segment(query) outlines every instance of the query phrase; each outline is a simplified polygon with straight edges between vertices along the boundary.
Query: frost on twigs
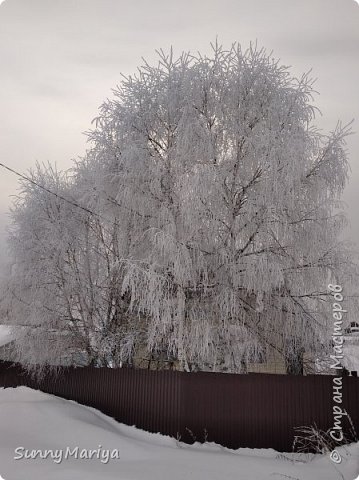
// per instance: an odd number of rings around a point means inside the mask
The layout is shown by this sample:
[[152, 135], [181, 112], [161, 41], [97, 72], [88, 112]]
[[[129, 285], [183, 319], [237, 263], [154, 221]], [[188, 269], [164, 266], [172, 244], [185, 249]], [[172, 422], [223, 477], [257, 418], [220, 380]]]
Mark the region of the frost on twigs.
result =
[[18, 343], [19, 357], [25, 364], [49, 362], [65, 357], [73, 361], [80, 351], [88, 363], [111, 366], [135, 364], [138, 354], [173, 362], [178, 368], [244, 372], [248, 363], [265, 357], [268, 348], [275, 349], [286, 359], [288, 372], [300, 373], [303, 351], [320, 355], [328, 344], [329, 298], [325, 288], [330, 279], [337, 278], [349, 294], [355, 272], [347, 246], [339, 240], [345, 221], [337, 206], [349, 175], [345, 139], [351, 128], [339, 125], [327, 136], [314, 127], [313, 82], [307, 73], [298, 79], [263, 50], [252, 46], [244, 51], [235, 43], [228, 51], [215, 44], [209, 56], [158, 52], [158, 65], [144, 64], [134, 76], [125, 77], [109, 100], [104, 102], [88, 136], [90, 147], [86, 157], [76, 163], [71, 175], [63, 176], [52, 169], [39, 167], [33, 174], [37, 181], [86, 207], [92, 214], [80, 209], [25, 182], [13, 212], [14, 223], [11, 236], [14, 266], [7, 287], [7, 310], [10, 321], [26, 326]]

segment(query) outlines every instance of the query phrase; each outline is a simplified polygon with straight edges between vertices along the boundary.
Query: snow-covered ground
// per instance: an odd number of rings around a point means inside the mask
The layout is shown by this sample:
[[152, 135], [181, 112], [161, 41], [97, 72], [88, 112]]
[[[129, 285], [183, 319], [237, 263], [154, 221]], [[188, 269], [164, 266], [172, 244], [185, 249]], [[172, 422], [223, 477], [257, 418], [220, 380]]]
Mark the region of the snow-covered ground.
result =
[[[96, 410], [50, 395], [24, 387], [0, 389], [0, 475], [6, 480], [162, 480], [169, 478], [173, 480], [294, 480], [353, 480], [359, 474], [359, 443], [341, 450], [343, 461], [337, 466], [326, 456], [303, 457], [296, 462], [290, 454], [279, 454], [273, 450], [259, 450], [241, 449], [232, 451], [213, 444], [188, 446], [168, 437], [157, 434], [151, 434], [119, 423]], [[38, 459], [14, 459], [15, 456], [22, 457], [27, 449], [29, 454], [31, 450], [52, 451], [55, 458]], [[76, 455], [89, 455], [89, 449], [94, 451], [92, 459], [75, 459]], [[107, 453], [121, 457], [106, 460]], [[68, 446], [73, 456], [65, 458]], [[62, 455], [62, 462], [57, 464]]]

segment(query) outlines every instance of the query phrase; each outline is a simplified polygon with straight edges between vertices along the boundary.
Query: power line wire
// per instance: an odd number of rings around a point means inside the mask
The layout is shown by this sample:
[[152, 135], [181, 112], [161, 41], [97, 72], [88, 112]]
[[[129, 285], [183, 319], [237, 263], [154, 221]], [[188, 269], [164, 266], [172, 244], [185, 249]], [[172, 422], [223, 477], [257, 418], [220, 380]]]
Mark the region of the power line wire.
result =
[[[37, 187], [58, 198], [77, 208], [78, 208], [87, 213], [103, 220], [115, 226], [115, 222], [111, 219], [104, 216], [84, 206], [79, 204], [73, 200], [69, 200], [69, 199], [61, 195], [38, 183], [34, 180], [8, 166], [5, 164], [0, 162], [0, 166], [10, 172], [16, 175], [20, 178], [24, 180], [29, 182]], [[104, 191], [106, 200], [112, 204], [122, 208], [126, 208], [132, 212], [131, 208], [126, 207], [126, 205], [121, 204], [114, 198], [108, 196]], [[144, 217], [148, 217], [150, 215], [141, 215], [138, 211], [137, 214]], [[94, 187], [94, 190], [98, 191], [96, 187]]]
[[42, 185], [38, 184], [37, 182], [21, 173], [4, 164], [0, 162], [0, 167], [1, 167], [16, 175], [24, 180], [29, 182], [37, 187], [58, 198], [92, 215], [96, 216], [100, 218], [104, 218], [101, 215], [81, 205], [80, 205], [74, 201], [70, 200], [55, 192]]

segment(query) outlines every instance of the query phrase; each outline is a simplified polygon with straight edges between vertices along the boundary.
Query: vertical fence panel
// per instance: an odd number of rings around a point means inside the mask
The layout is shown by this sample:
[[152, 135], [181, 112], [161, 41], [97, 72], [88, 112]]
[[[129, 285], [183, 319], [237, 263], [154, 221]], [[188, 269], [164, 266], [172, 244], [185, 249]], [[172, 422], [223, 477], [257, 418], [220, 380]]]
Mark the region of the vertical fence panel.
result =
[[[273, 448], [279, 451], [291, 451], [297, 427], [315, 425], [325, 431], [333, 426], [333, 376], [297, 376], [262, 374], [236, 375], [219, 373], [137, 370], [127, 368], [113, 369], [87, 367], [81, 368], [64, 368], [58, 376], [47, 376], [39, 383], [24, 372], [20, 366], [0, 361], [0, 387], [13, 387], [24, 385], [93, 407], [123, 423], [147, 430], [177, 437], [186, 442], [201, 441], [213, 441], [228, 447]], [[343, 377], [343, 396], [342, 408], [347, 410], [351, 417], [355, 430], [359, 433], [359, 378]], [[348, 430], [349, 422], [344, 421], [343, 426]]]

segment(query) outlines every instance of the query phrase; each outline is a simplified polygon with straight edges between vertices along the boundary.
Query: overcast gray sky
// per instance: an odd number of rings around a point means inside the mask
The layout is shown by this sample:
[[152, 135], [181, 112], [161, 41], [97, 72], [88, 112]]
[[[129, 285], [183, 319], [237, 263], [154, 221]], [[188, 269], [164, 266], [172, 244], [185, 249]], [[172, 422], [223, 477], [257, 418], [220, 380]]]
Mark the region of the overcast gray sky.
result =
[[[322, 129], [333, 129], [339, 118], [345, 123], [355, 118], [354, 128], [358, 133], [349, 138], [348, 145], [352, 169], [351, 182], [344, 195], [352, 228], [348, 236], [359, 243], [358, 189], [359, 172], [359, 5], [353, 0], [135, 0], [4, 0], [0, 8], [0, 160], [23, 173], [38, 162], [56, 162], [60, 168], [70, 168], [72, 159], [85, 153], [86, 139], [82, 132], [88, 130], [101, 102], [111, 95], [111, 90], [121, 79], [121, 72], [126, 74], [134, 72], [144, 56], [150, 62], [155, 59], [155, 48], [168, 49], [172, 44], [176, 54], [184, 50], [209, 52], [209, 44], [217, 37], [225, 47], [238, 40], [244, 47], [255, 40], [287, 65], [292, 65], [294, 74], [298, 75], [312, 68], [314, 77], [318, 78], [316, 88], [320, 93], [315, 102], [324, 115], [316, 120]], [[0, 257], [4, 258], [4, 234], [11, 197], [17, 190], [17, 178], [0, 168]]]

